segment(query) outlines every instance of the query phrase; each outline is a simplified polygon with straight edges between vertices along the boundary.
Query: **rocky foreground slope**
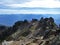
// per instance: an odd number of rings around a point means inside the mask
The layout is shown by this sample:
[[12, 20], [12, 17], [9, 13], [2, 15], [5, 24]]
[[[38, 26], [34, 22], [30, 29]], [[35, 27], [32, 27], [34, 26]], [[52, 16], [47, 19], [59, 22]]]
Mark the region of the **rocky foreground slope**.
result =
[[[3, 42], [3, 43], [6, 42], [6, 43], [9, 43], [10, 45], [60, 45], [60, 25], [58, 26], [55, 24], [54, 19], [51, 17], [50, 18], [43, 18], [43, 17], [40, 20], [37, 20], [37, 19], [32, 19], [32, 21], [27, 21], [27, 20], [24, 20], [24, 21], [19, 21], [14, 24], [12, 27], [9, 27], [6, 29], [6, 31], [3, 31], [3, 33], [0, 33], [0, 35], [1, 37], [0, 38], [1, 41]], [[3, 35], [5, 35], [5, 39]], [[6, 40], [5, 42], [4, 40]], [[3, 34], [4, 33], [4, 34]], [[4, 41], [4, 42], [3, 41]]]

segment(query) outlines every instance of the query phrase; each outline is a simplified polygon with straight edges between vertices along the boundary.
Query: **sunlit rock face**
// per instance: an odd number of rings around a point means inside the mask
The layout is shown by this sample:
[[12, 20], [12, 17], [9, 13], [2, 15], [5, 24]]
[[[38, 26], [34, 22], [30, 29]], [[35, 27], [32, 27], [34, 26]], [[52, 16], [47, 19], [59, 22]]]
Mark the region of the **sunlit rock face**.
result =
[[39, 45], [36, 43], [31, 43], [28, 45]]

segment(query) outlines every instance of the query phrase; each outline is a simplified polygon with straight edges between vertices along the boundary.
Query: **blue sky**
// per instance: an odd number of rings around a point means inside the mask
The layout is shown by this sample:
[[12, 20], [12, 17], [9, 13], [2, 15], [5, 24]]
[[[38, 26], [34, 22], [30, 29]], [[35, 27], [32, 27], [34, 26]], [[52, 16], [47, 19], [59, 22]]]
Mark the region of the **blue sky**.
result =
[[60, 0], [0, 0], [0, 14], [60, 14]]

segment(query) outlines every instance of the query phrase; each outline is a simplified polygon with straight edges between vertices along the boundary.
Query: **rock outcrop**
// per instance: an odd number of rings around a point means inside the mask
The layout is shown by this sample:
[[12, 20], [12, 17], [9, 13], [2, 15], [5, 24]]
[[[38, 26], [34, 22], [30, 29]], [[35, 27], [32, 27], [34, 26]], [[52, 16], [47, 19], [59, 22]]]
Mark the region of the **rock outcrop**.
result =
[[[40, 20], [37, 20], [37, 19], [32, 19], [32, 21], [27, 21], [27, 20], [24, 20], [24, 21], [19, 21], [17, 22], [10, 28], [7, 29], [7, 31], [11, 31], [8, 33], [8, 36], [5, 38], [6, 41], [15, 41], [14, 43], [16, 42], [16, 44], [20, 42], [20, 45], [57, 45], [60, 44], [59, 42], [60, 42], [60, 26], [56, 25], [53, 18], [51, 16], [50, 18], [44, 18], [42, 17]], [[20, 40], [23, 40], [20, 42]], [[8, 29], [9, 29], [9, 30]], [[17, 41], [17, 42], [16, 41]], [[14, 44], [13, 45], [14, 45]]]

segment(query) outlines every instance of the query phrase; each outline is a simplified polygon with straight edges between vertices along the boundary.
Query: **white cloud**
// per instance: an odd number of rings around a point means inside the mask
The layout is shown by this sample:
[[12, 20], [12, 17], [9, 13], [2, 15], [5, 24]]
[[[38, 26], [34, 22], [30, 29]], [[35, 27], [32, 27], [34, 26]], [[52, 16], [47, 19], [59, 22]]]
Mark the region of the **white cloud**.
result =
[[[0, 7], [0, 14], [60, 14], [60, 10], [59, 9], [54, 9], [54, 8], [60, 8], [60, 2], [56, 0], [31, 0], [32, 1], [26, 2], [26, 1], [28, 1], [28, 0], [25, 1], [25, 3], [18, 3], [19, 1], [18, 0], [15, 0], [15, 1], [14, 0], [6, 0], [6, 1], [2, 1], [2, 2], [0, 2], [0, 4], [2, 4], [3, 6], [0, 5], [1, 7]], [[42, 8], [46, 8], [46, 9], [32, 9], [32, 8], [41, 8], [42, 7]], [[23, 7], [31, 8], [31, 9], [26, 9], [24, 8], [24, 9], [21, 9]], [[6, 6], [6, 8], [4, 9], [2, 7], [5, 7]], [[23, 2], [23, 0], [20, 1]], [[14, 3], [17, 2], [17, 3]], [[47, 9], [47, 8], [49, 8]], [[10, 2], [9, 2], [10, 1]], [[2, 9], [1, 8], [2, 8]], [[20, 9], [19, 8], [20, 8]], [[52, 8], [52, 9], [51, 9]]]
[[52, 11], [40, 10], [18, 10], [6, 9], [0, 9], [0, 14], [60, 14], [60, 12], [56, 11]]
[[6, 5], [14, 8], [23, 7], [40, 7], [53, 8], [60, 8], [60, 2], [59, 1], [51, 0], [34, 0], [32, 1], [20, 4], [11, 4], [7, 5], [9, 4]]
[[[0, 0], [0, 4], [2, 4], [13, 8], [26, 7], [40, 7], [53, 8], [60, 8], [60, 1], [58, 0]], [[24, 2], [25, 2], [25, 3], [24, 4]]]

